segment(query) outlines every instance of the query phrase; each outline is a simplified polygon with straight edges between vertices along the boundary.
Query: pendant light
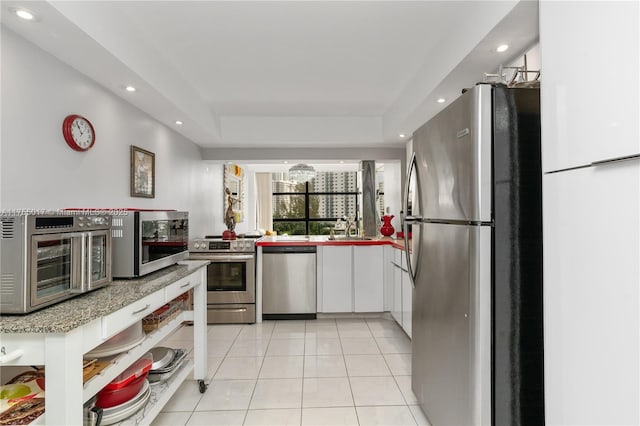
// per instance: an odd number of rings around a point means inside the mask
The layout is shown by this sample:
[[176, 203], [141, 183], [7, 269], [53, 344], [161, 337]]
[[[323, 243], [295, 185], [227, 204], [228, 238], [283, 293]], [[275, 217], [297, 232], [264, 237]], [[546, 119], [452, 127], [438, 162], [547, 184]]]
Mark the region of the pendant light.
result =
[[312, 166], [305, 164], [297, 164], [289, 169], [289, 172], [288, 172], [290, 180], [297, 182], [306, 182], [314, 178], [316, 174], [315, 170]]

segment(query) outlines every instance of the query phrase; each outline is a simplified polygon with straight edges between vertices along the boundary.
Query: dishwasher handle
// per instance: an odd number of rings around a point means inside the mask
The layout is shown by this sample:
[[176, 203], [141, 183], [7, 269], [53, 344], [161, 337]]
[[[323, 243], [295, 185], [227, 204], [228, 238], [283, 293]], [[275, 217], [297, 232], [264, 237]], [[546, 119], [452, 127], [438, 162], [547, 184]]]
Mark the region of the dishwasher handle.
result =
[[286, 254], [314, 254], [317, 250], [315, 245], [311, 246], [307, 245], [301, 245], [299, 246], [263, 246], [262, 249], [263, 254], [271, 253]]

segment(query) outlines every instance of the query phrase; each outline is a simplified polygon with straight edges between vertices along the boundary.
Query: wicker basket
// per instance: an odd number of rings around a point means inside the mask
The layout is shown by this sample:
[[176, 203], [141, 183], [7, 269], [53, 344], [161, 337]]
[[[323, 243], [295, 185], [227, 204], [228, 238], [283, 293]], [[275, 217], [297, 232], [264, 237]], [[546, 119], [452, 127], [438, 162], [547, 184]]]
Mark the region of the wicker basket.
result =
[[162, 327], [175, 318], [179, 315], [181, 311], [181, 307], [177, 304], [171, 304], [164, 305], [164, 306], [143, 318], [142, 322], [144, 332], [147, 333]]

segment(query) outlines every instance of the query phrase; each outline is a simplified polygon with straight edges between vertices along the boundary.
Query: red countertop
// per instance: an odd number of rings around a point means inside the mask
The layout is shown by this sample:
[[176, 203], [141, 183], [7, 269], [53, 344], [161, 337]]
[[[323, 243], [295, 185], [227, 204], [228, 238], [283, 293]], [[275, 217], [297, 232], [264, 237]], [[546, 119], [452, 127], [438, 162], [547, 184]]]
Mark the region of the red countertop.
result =
[[387, 237], [375, 238], [370, 240], [344, 239], [329, 240], [327, 236], [318, 236], [314, 235], [308, 236], [298, 235], [300, 236], [266, 236], [256, 241], [256, 246], [319, 246], [354, 245], [363, 246], [392, 245], [393, 247], [404, 250], [404, 240]]

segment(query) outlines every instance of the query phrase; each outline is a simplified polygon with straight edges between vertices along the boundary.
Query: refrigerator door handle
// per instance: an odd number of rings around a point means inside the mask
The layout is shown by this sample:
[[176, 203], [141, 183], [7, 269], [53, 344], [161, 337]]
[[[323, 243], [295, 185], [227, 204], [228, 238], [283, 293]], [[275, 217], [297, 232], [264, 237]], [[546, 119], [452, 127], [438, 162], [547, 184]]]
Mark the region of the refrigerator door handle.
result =
[[406, 216], [404, 219], [405, 223], [412, 224], [418, 224], [423, 222], [423, 217], [421, 216]]
[[[408, 274], [410, 277], [412, 288], [415, 288], [415, 275], [412, 267], [411, 252], [412, 247], [410, 246], [408, 225], [411, 224], [415, 226], [421, 226], [423, 218], [419, 216], [412, 216], [408, 215], [403, 218], [402, 226], [404, 233], [404, 240], [405, 252]], [[408, 213], [408, 208], [411, 178], [415, 173], [416, 183], [414, 190], [419, 195], [419, 186], [417, 183], [416, 155], [413, 151], [409, 165], [405, 185], [403, 209], [404, 213]], [[419, 247], [414, 255], [419, 256]]]

